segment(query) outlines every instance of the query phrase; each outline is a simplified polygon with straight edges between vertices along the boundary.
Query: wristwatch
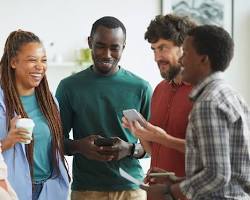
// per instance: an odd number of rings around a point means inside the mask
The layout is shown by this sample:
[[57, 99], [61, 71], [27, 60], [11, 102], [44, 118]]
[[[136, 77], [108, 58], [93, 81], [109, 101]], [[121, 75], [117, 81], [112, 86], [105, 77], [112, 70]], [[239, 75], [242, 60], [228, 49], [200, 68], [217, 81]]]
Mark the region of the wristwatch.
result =
[[141, 145], [135, 144], [135, 149], [134, 150], [133, 157], [137, 158], [141, 157], [139, 156], [140, 154]]
[[135, 148], [136, 144], [134, 143], [132, 143], [131, 151], [129, 156], [132, 157], [133, 157], [135, 150]]
[[138, 159], [144, 158], [145, 154], [146, 156], [146, 151], [145, 151], [140, 143], [132, 143], [133, 147], [132, 145], [130, 157], [132, 157]]

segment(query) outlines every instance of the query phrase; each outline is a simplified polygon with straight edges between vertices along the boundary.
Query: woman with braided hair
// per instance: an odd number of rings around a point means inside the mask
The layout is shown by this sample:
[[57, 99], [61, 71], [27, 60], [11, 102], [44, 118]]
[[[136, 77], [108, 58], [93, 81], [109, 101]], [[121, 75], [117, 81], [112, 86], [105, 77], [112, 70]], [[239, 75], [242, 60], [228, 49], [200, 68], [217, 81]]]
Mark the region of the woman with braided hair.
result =
[[[0, 139], [2, 146], [2, 153], [8, 168], [8, 180], [16, 192], [20, 200], [31, 200], [41, 199], [45, 200], [63, 199], [67, 199], [68, 195], [68, 189], [69, 177], [65, 162], [63, 151], [62, 134], [62, 129], [59, 111], [56, 103], [49, 89], [45, 73], [47, 68], [47, 62], [46, 53], [41, 41], [35, 34], [25, 31], [19, 30], [11, 32], [6, 41], [3, 55], [0, 62]], [[31, 144], [24, 144], [26, 131], [15, 126], [18, 118], [30, 118], [34, 121], [35, 125], [33, 132], [33, 138]]]

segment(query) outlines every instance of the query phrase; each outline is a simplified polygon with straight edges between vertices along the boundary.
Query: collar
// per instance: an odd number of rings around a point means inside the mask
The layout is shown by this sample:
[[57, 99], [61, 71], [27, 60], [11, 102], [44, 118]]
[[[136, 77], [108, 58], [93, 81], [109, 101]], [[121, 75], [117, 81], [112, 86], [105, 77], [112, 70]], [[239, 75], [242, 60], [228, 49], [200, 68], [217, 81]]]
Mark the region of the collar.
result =
[[172, 80], [168, 81], [167, 79], [166, 82], [173, 87], [177, 87], [177, 88], [182, 86], [185, 85], [192, 85], [186, 82], [182, 81], [179, 83], [178, 84], [176, 83]]
[[189, 96], [189, 98], [193, 101], [195, 101], [201, 94], [206, 87], [208, 85], [212, 82], [216, 80], [220, 80], [223, 79], [223, 75], [222, 72], [215, 72], [211, 74], [198, 84], [194, 87]]

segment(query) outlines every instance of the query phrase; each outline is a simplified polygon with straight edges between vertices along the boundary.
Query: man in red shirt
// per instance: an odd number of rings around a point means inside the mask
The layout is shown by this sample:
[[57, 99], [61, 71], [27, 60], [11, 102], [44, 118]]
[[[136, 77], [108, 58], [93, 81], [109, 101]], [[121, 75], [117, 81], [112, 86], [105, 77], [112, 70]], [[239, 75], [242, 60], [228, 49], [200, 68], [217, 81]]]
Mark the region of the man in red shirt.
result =
[[185, 176], [185, 157], [184, 153], [185, 149], [185, 134], [188, 121], [188, 115], [192, 106], [191, 102], [188, 97], [192, 86], [182, 81], [181, 68], [179, 63], [179, 59], [182, 55], [182, 45], [185, 37], [188, 31], [195, 26], [193, 22], [189, 21], [186, 17], [181, 17], [169, 14], [164, 16], [157, 16], [149, 25], [145, 34], [145, 39], [151, 44], [151, 48], [153, 51], [155, 60], [159, 68], [161, 76], [165, 79], [159, 83], [155, 89], [153, 94], [151, 106], [151, 116], [150, 121], [152, 124], [160, 127], [166, 131], [166, 133], [161, 135], [157, 134], [152, 138], [153, 140], [146, 141], [148, 144], [146, 149], [151, 155], [151, 167], [157, 167], [165, 170], [174, 172], [178, 176]]
[[[188, 31], [196, 25], [185, 17], [181, 17], [169, 14], [164, 16], [160, 15], [155, 17], [149, 25], [145, 34], [145, 39], [149, 42], [154, 53], [154, 58], [159, 68], [161, 76], [165, 79], [158, 84], [153, 93], [151, 105], [151, 114], [150, 123], [147, 124], [147, 128], [140, 128], [127, 124], [125, 119], [125, 127], [130, 128], [135, 135], [139, 138], [145, 149], [151, 156], [151, 168], [149, 172], [155, 171], [155, 168], [160, 168], [169, 171], [174, 172], [177, 177], [185, 176], [185, 134], [188, 121], [188, 116], [192, 106], [191, 102], [188, 97], [188, 95], [192, 89], [190, 85], [182, 81], [181, 66], [179, 63], [179, 59], [182, 55], [182, 45]], [[150, 132], [150, 126], [154, 126], [154, 128]], [[155, 131], [156, 126], [159, 131]]]

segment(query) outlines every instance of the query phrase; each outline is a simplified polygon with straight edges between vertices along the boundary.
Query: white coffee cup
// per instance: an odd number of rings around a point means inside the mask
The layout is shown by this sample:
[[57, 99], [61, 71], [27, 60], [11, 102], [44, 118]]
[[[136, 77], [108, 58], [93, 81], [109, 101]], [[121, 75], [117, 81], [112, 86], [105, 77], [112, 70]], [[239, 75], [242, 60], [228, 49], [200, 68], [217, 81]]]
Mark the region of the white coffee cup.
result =
[[16, 128], [23, 128], [25, 129], [30, 133], [26, 134], [25, 133], [25, 138], [27, 134], [27, 139], [24, 143], [23, 141], [24, 144], [28, 144], [30, 143], [32, 139], [32, 135], [33, 129], [35, 125], [32, 119], [28, 118], [20, 118], [22, 119], [17, 119], [16, 126]]

